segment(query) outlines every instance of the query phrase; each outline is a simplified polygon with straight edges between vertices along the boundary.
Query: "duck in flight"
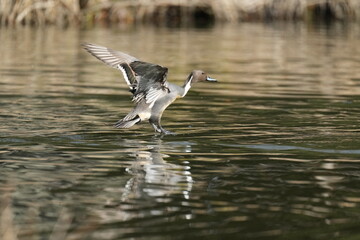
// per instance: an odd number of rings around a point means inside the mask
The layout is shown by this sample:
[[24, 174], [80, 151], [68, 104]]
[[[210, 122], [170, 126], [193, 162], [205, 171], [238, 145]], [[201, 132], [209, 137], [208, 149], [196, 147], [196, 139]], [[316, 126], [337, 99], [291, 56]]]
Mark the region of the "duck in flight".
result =
[[194, 83], [205, 81], [216, 82], [216, 79], [210, 78], [203, 70], [193, 70], [186, 79], [183, 86], [178, 86], [167, 81], [168, 68], [158, 65], [141, 61], [134, 57], [122, 52], [113, 50], [105, 47], [93, 44], [83, 44], [84, 49], [101, 61], [108, 65], [121, 71], [133, 97], [132, 99], [136, 104], [132, 111], [123, 118], [114, 124], [116, 128], [129, 128], [138, 123], [148, 120], [155, 130], [157, 132], [164, 134], [172, 134], [172, 132], [165, 130], [161, 125], [161, 118], [164, 111], [170, 104], [178, 98], [184, 97]]

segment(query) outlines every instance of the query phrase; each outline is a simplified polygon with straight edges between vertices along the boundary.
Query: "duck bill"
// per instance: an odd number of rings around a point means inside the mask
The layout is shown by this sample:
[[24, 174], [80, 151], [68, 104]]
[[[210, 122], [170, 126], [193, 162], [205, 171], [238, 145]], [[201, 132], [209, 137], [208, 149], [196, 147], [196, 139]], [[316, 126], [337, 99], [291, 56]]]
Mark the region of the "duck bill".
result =
[[213, 82], [217, 82], [217, 80], [213, 78], [209, 77], [208, 78], [207, 76], [206, 81]]

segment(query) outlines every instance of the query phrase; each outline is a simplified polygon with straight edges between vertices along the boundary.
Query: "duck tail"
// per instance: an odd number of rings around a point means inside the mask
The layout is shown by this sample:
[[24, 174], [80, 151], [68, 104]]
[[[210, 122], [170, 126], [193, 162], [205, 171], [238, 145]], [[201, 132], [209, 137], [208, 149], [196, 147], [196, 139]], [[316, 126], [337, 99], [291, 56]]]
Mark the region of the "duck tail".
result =
[[135, 118], [128, 120], [125, 118], [120, 120], [113, 125], [117, 128], [129, 128], [138, 123], [141, 121], [140, 117], [137, 115]]

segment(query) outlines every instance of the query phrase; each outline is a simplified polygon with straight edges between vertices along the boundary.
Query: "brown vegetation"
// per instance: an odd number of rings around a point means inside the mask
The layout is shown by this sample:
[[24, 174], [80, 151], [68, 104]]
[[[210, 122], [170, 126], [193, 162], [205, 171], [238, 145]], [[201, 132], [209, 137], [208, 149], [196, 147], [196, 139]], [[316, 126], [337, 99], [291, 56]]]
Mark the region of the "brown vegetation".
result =
[[205, 24], [217, 21], [235, 22], [242, 21], [249, 21], [290, 20], [303, 20], [307, 21], [320, 20], [358, 20], [360, 17], [360, 1], [356, 0], [190, 0], [94, 0], [2, 0], [0, 3], [0, 25], [36, 25], [55, 24], [60, 26], [75, 25], [90, 25], [98, 23], [120, 23], [124, 24], [143, 23], [152, 23], [160, 25], [182, 26], [196, 23]]

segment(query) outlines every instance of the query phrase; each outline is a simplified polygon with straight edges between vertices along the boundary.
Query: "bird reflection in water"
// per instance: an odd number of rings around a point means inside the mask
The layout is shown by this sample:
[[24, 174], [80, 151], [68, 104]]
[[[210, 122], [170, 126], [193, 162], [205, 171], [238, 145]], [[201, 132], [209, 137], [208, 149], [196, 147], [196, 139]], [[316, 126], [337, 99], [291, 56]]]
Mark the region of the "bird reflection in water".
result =
[[[121, 186], [121, 197], [114, 199], [107, 199], [106, 208], [96, 213], [105, 222], [123, 221], [142, 216], [152, 216], [160, 214], [159, 209], [153, 209], [159, 202], [163, 203], [167, 203], [171, 201], [181, 201], [189, 199], [189, 196], [193, 187], [193, 179], [191, 175], [191, 169], [187, 161], [182, 161], [178, 164], [170, 163], [164, 159], [172, 157], [161, 152], [180, 153], [191, 152], [191, 143], [181, 142], [163, 143], [162, 139], [153, 139], [154, 141], [145, 143], [134, 140], [125, 140], [124, 144], [131, 147], [136, 146], [135, 151], [128, 155], [136, 159], [131, 159], [130, 164], [125, 168], [125, 172], [131, 175], [131, 178], [127, 180], [125, 186]], [[133, 210], [137, 209], [137, 214]]]
[[[122, 199], [125, 201], [131, 195], [139, 197], [145, 195], [152, 197], [163, 197], [168, 195], [181, 193], [183, 197], [187, 199], [192, 188], [193, 181], [190, 170], [190, 166], [184, 165], [185, 161], [181, 165], [170, 163], [164, 160], [170, 156], [162, 153], [161, 151], [174, 146], [163, 145], [162, 140], [158, 138], [156, 144], [147, 145], [148, 150], [140, 150], [136, 151], [132, 154], [135, 158], [131, 166], [126, 168], [126, 172], [134, 176], [127, 182]], [[185, 151], [188, 152], [191, 148], [191, 144], [183, 144], [179, 147], [185, 147]], [[165, 201], [164, 197], [157, 200]]]

